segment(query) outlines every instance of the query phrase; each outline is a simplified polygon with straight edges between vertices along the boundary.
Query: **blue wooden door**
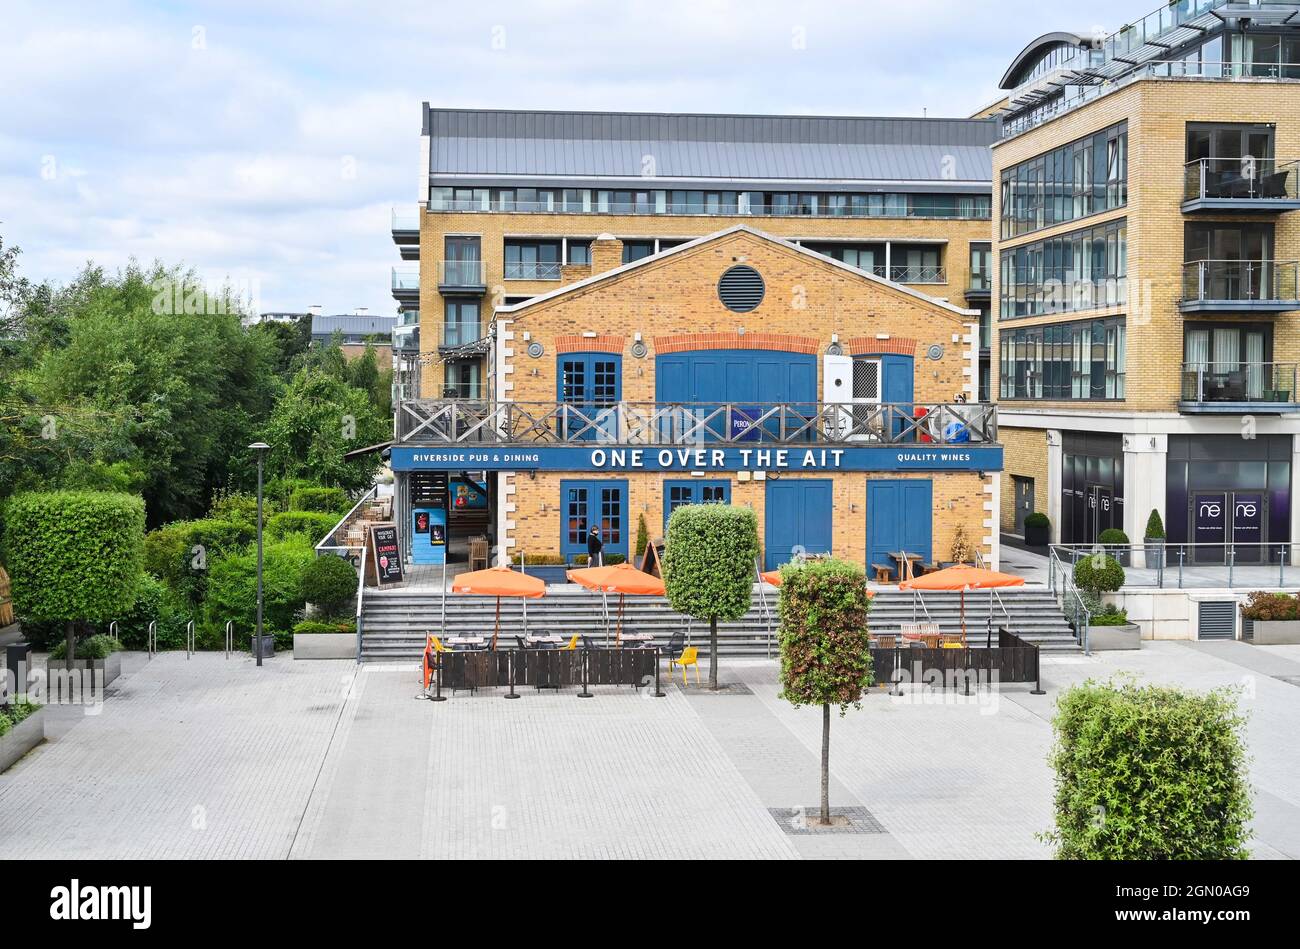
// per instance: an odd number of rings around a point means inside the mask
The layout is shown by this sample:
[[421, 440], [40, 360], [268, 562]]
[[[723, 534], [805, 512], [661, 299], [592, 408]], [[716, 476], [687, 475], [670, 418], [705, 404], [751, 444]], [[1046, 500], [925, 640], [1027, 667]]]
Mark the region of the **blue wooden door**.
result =
[[628, 481], [624, 480], [566, 480], [561, 480], [561, 552], [569, 561], [577, 554], [587, 554], [587, 537], [592, 525], [599, 526], [604, 555], [628, 554], [627, 520]]
[[[656, 402], [687, 404], [696, 418], [709, 418], [710, 411], [726, 403], [736, 407], [736, 418], [757, 417], [760, 405], [774, 403], [815, 403], [817, 399], [817, 363], [814, 355], [770, 350], [702, 350], [658, 356], [656, 360]], [[714, 440], [735, 435], [735, 424], [730, 432], [726, 417], [711, 417], [702, 435], [704, 440]], [[758, 432], [747, 437], [757, 440]]]
[[882, 402], [898, 406], [893, 425], [895, 433], [900, 432], [907, 423], [907, 419], [912, 413], [912, 403], [914, 395], [914, 361], [912, 356], [892, 354], [881, 355], [882, 385]]
[[932, 561], [932, 482], [927, 479], [868, 480], [867, 487], [867, 565], [878, 564], [896, 567], [896, 561], [889, 555], [900, 551], [921, 554], [925, 561]]
[[824, 479], [806, 480], [783, 479], [767, 482], [765, 509], [765, 569], [775, 569], [791, 560], [797, 549], [811, 555], [831, 552], [833, 535], [833, 481]]
[[574, 406], [574, 412], [569, 417], [561, 416], [561, 437], [585, 441], [595, 440], [602, 434], [615, 435], [616, 421], [612, 416], [606, 419], [601, 416], [602, 411], [615, 405], [621, 400], [621, 355], [605, 353], [571, 353], [557, 356], [557, 401]]

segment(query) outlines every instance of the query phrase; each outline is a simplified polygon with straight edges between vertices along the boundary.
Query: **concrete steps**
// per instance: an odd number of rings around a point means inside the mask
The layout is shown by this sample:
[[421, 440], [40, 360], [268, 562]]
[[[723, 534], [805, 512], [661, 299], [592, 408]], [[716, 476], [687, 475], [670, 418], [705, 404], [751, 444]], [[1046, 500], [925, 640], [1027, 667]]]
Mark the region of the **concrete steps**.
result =
[[[362, 661], [418, 660], [427, 633], [443, 630], [446, 635], [481, 634], [493, 628], [496, 599], [448, 594], [444, 624], [441, 594], [432, 590], [367, 590], [362, 617]], [[1046, 651], [1079, 649], [1072, 632], [1051, 593], [1043, 588], [1024, 588], [1000, 593], [1002, 606], [993, 602], [993, 630], [1002, 625]], [[552, 586], [545, 598], [527, 602], [528, 630], [569, 635], [579, 633], [604, 639], [605, 624], [600, 595], [572, 586]], [[927, 594], [922, 610], [909, 593], [882, 589], [873, 600], [870, 627], [880, 633], [897, 632], [904, 623], [935, 622], [943, 632], [958, 632], [962, 626], [959, 594]], [[769, 589], [765, 616], [762, 601], [756, 591], [749, 613], [739, 621], [719, 624], [719, 653], [724, 656], [763, 657], [776, 652], [777, 595]], [[673, 611], [663, 597], [627, 597], [624, 610], [625, 629], [652, 633], [663, 643], [673, 633], [690, 631], [691, 641], [707, 655], [708, 623], [692, 622]], [[965, 619], [968, 639], [984, 640], [989, 619], [989, 598], [973, 592], [966, 596]], [[512, 637], [521, 631], [524, 612], [522, 601], [501, 600], [502, 636], [513, 646]], [[617, 618], [618, 597], [609, 597], [611, 618]]]

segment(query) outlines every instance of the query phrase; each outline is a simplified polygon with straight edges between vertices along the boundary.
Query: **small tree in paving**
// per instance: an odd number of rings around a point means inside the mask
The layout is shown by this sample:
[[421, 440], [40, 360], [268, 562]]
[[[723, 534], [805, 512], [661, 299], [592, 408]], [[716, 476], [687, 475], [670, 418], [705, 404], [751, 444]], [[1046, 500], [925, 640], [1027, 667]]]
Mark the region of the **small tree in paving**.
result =
[[1200, 694], [1161, 686], [1138, 686], [1131, 681], [1101, 684], [1089, 681], [1065, 691], [1058, 700], [1054, 728], [1057, 740], [1050, 761], [1056, 773], [1055, 830], [1041, 836], [1056, 846], [1059, 859], [1170, 860], [1246, 859], [1247, 825], [1252, 816], [1243, 730], [1246, 724], [1229, 689]]
[[675, 610], [698, 619], [708, 619], [710, 626], [710, 689], [718, 689], [718, 620], [731, 621], [741, 618], [750, 608], [755, 577], [755, 560], [758, 554], [757, 518], [751, 509], [718, 504], [679, 506], [670, 516], [664, 563], [665, 582], [668, 599]]
[[79, 622], [104, 623], [125, 615], [133, 607], [141, 583], [145, 516], [142, 498], [125, 494], [81, 491], [27, 492], [13, 496], [6, 506], [4, 548], [11, 575], [13, 600], [18, 614], [27, 620], [64, 622], [66, 633], [66, 657], [69, 669], [75, 657], [76, 628]]
[[842, 717], [851, 705], [857, 709], [864, 691], [873, 683], [868, 624], [870, 604], [865, 574], [857, 565], [831, 559], [788, 565], [782, 569], [779, 612], [782, 697], [797, 707], [805, 704], [822, 706], [821, 824], [830, 824], [829, 777], [830, 706], [838, 704]]

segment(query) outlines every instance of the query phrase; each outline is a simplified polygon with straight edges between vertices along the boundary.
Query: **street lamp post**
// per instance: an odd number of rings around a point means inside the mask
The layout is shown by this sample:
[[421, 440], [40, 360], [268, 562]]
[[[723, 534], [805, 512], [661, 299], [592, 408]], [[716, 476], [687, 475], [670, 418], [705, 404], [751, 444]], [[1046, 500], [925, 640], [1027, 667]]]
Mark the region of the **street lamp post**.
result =
[[256, 600], [256, 623], [254, 645], [257, 666], [261, 667], [263, 656], [263, 474], [263, 461], [265, 452], [270, 448], [269, 444], [258, 441], [248, 447], [256, 453], [257, 463], [257, 555], [256, 578], [257, 585]]

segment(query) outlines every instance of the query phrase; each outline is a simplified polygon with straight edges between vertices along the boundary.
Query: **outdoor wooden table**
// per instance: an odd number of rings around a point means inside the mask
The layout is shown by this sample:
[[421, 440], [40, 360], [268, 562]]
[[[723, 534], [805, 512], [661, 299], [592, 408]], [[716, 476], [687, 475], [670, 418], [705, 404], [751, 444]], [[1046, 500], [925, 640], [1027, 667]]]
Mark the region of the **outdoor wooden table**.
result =
[[648, 633], [623, 633], [621, 637], [621, 642], [625, 643], [640, 644], [653, 644], [654, 636]]
[[487, 640], [483, 637], [463, 636], [447, 638], [446, 642], [449, 646], [456, 647], [465, 647], [469, 648], [478, 647], [486, 645]]
[[531, 636], [526, 637], [525, 642], [530, 645], [562, 645], [566, 642], [563, 637], [557, 635]]
[[903, 551], [893, 552], [888, 555], [899, 564], [899, 575], [901, 580], [909, 580], [913, 578], [912, 563], [922, 561], [924, 557], [920, 554]]

